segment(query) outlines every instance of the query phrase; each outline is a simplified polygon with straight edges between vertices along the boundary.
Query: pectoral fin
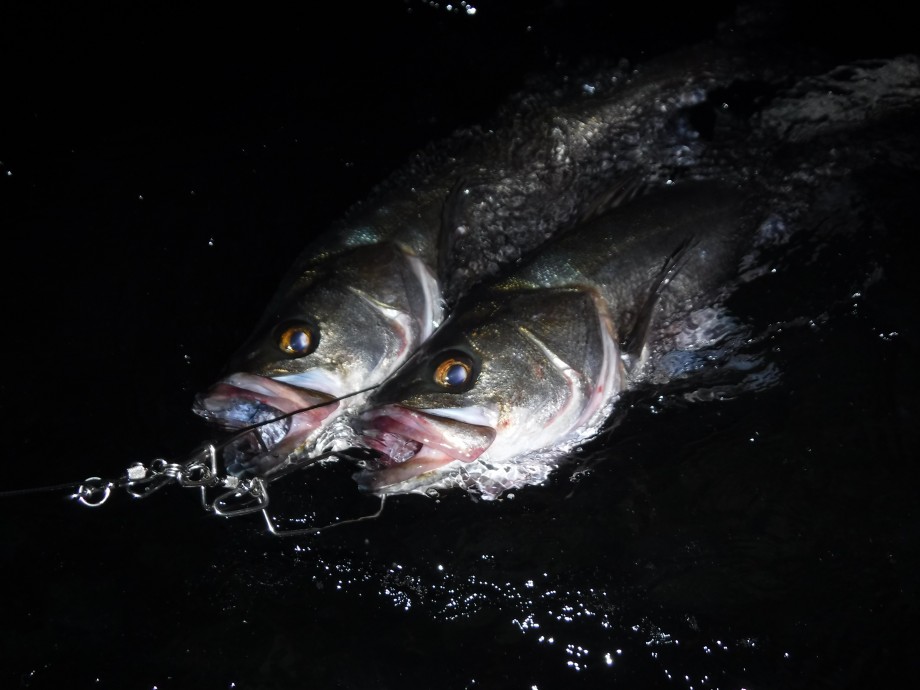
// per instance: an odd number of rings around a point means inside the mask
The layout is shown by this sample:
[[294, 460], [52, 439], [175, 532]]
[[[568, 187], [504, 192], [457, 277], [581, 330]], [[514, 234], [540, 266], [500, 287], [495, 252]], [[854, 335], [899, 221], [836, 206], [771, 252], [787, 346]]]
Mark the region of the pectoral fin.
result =
[[666, 258], [661, 268], [652, 281], [641, 303], [637, 308], [635, 321], [627, 332], [621, 343], [621, 352], [629, 357], [633, 361], [638, 360], [647, 341], [655, 310], [661, 296], [686, 263], [689, 251], [696, 243], [695, 235], [690, 235]]

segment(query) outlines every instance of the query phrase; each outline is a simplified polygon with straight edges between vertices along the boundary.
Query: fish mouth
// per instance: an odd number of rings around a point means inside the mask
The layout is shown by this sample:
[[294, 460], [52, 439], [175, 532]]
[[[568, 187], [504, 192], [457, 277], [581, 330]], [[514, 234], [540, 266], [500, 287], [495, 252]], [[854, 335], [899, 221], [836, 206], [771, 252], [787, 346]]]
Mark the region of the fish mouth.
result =
[[386, 492], [387, 488], [427, 474], [456, 461], [472, 462], [485, 452], [495, 439], [496, 433], [492, 427], [464, 422], [396, 404], [391, 404], [368, 410], [360, 418], [362, 441], [379, 454], [368, 469], [355, 476], [361, 488], [375, 492]]
[[263, 376], [237, 373], [223, 379], [195, 398], [192, 410], [206, 420], [227, 430], [236, 431], [252, 428], [250, 432], [232, 440], [222, 447], [222, 458], [227, 472], [236, 476], [265, 475], [275, 468], [310, 437], [340, 405], [333, 396], [319, 391], [297, 388]]

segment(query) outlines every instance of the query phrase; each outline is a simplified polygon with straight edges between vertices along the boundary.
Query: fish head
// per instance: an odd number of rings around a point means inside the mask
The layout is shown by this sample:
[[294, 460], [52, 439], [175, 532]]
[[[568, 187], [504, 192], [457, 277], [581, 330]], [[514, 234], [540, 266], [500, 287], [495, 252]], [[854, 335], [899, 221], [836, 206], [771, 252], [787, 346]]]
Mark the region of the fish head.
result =
[[218, 382], [196, 397], [193, 409], [200, 416], [228, 430], [240, 430], [256, 425], [255, 437], [225, 451], [224, 463], [230, 473], [264, 475], [278, 469], [286, 460], [312, 452], [320, 434], [337, 416], [363, 402], [361, 394], [339, 399], [375, 385], [391, 374], [432, 330], [441, 318], [437, 287], [420, 261], [393, 244], [358, 247], [332, 260], [318, 260], [302, 266], [293, 280], [278, 293], [251, 338], [241, 347]]
[[421, 490], [468, 462], [507, 463], [526, 453], [551, 447], [596, 416], [597, 411], [622, 387], [622, 369], [610, 323], [595, 295], [586, 290], [530, 290], [499, 293], [450, 319], [394, 376], [373, 393], [359, 421], [362, 440], [380, 456], [355, 478], [364, 489], [380, 493], [398, 493]]

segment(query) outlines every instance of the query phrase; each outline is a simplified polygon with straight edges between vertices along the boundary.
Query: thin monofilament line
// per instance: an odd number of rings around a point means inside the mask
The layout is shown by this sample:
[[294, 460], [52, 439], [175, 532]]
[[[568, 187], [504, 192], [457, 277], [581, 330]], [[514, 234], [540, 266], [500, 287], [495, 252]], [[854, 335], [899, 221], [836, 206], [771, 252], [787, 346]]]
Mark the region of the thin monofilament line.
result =
[[222, 449], [237, 439], [256, 429], [297, 415], [298, 414], [320, 408], [370, 391], [378, 387], [379, 383], [323, 402], [305, 407], [296, 409], [273, 418], [261, 421], [239, 429], [234, 434], [218, 444], [214, 445], [215, 449]]
[[[326, 401], [302, 408], [297, 409], [267, 420], [242, 428], [220, 443], [214, 445], [214, 449], [220, 449], [242, 436], [261, 427], [293, 416], [300, 413], [305, 412], [338, 402], [345, 399], [371, 391], [379, 385], [373, 385]], [[29, 488], [0, 491], [0, 498], [19, 496], [47, 492], [52, 492], [75, 489], [84, 485], [86, 480]], [[105, 483], [114, 486], [124, 486], [129, 480], [113, 480]], [[320, 457], [328, 457], [327, 453]]]
[[40, 487], [24, 489], [10, 490], [0, 491], [0, 498], [11, 497], [21, 495], [25, 495], [43, 492], [49, 492], [62, 491], [68, 489], [75, 489], [84, 483], [85, 480], [70, 483], [44, 486]]

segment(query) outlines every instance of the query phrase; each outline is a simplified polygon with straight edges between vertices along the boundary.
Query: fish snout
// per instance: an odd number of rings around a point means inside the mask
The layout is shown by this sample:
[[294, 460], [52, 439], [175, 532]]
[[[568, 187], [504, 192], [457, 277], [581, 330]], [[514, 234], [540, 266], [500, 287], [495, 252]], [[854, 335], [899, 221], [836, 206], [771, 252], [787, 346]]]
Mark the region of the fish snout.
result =
[[300, 448], [327, 420], [341, 405], [334, 397], [323, 392], [296, 388], [265, 377], [247, 374], [234, 374], [220, 381], [196, 397], [192, 410], [206, 420], [227, 430], [236, 431], [253, 428], [245, 438], [227, 445], [224, 451], [224, 463], [231, 474], [266, 474], [276, 467], [289, 455]]

